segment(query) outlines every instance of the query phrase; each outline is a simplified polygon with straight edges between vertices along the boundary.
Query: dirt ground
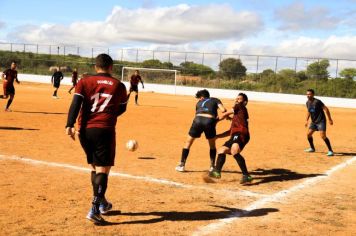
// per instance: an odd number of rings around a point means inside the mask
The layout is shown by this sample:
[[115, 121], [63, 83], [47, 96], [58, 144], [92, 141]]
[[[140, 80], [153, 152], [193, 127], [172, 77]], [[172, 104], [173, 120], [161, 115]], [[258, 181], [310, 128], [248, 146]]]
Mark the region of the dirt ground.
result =
[[[90, 207], [91, 193], [90, 175], [86, 168], [85, 157], [78, 140], [73, 141], [63, 133], [72, 96], [67, 93], [69, 86], [62, 86], [59, 91], [60, 99], [53, 99], [51, 85], [24, 83], [16, 86], [16, 96], [11, 108], [13, 112], [3, 112], [6, 100], [0, 100], [0, 185], [0, 235], [202, 235], [206, 234], [223, 235], [356, 235], [356, 194], [354, 180], [356, 176], [356, 161], [313, 185], [308, 185], [276, 201], [267, 201], [255, 209], [246, 210], [250, 206], [281, 191], [289, 189], [308, 180], [322, 176], [330, 169], [356, 156], [356, 110], [329, 107], [334, 121], [327, 131], [336, 155], [331, 158], [326, 157], [327, 148], [317, 133], [313, 136], [317, 152], [310, 154], [302, 152], [308, 145], [304, 125], [306, 106], [271, 103], [249, 102], [251, 140], [242, 153], [255, 180], [250, 186], [240, 186], [241, 173], [233, 158], [228, 157], [221, 180], [206, 184], [203, 180], [209, 166], [209, 148], [205, 138], [198, 139], [192, 146], [186, 167], [187, 173], [179, 173], [174, 170], [180, 159], [181, 150], [194, 115], [196, 99], [192, 96], [177, 96], [152, 93], [140, 93], [139, 106], [135, 106], [132, 99], [126, 113], [119, 118], [117, 128], [117, 151], [116, 164], [110, 177], [107, 197], [114, 205], [113, 211], [104, 218], [111, 223], [105, 226], [95, 226], [84, 218]], [[140, 148], [134, 152], [125, 150], [125, 142], [130, 139], [137, 139]], [[228, 129], [229, 122], [223, 121], [217, 125], [218, 134]], [[210, 231], [207, 226], [226, 221], [231, 221]], [[226, 107], [232, 107], [234, 100], [222, 100]], [[217, 146], [221, 146], [227, 139], [218, 139]]]

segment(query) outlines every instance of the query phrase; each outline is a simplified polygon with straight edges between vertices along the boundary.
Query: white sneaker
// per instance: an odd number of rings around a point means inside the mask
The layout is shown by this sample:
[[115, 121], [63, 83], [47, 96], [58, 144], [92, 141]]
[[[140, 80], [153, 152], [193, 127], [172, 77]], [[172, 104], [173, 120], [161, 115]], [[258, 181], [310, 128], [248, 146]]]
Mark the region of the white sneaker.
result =
[[214, 170], [214, 166], [212, 166], [209, 168], [209, 172], [212, 172]]
[[179, 165], [175, 167], [175, 170], [179, 172], [185, 172], [185, 166], [183, 164], [179, 164]]

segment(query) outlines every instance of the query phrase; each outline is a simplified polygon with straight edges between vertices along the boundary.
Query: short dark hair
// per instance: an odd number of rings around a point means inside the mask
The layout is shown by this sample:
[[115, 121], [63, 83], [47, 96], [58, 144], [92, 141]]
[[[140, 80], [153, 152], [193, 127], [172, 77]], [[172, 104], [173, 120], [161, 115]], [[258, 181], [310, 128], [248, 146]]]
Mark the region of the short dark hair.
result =
[[13, 63], [17, 65], [17, 62], [16, 61], [12, 61], [11, 64], [13, 64]]
[[204, 89], [205, 90], [200, 90], [196, 93], [195, 97], [196, 95], [196, 98], [200, 98], [202, 97], [206, 98], [210, 98], [210, 94], [208, 90]]
[[113, 64], [113, 61], [111, 57], [107, 54], [100, 54], [96, 57], [96, 61], [95, 65], [100, 68], [106, 70], [110, 68]]
[[242, 96], [245, 102], [248, 102], [248, 98], [246, 94], [244, 93], [239, 93], [238, 96]]
[[313, 89], [307, 89], [307, 92], [311, 92], [314, 96], [315, 93]]

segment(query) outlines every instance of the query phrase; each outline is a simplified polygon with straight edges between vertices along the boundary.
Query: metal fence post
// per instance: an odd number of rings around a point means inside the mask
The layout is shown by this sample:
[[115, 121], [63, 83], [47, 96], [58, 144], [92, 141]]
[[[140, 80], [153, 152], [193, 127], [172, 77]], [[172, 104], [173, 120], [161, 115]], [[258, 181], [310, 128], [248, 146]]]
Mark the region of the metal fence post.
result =
[[337, 58], [336, 61], [336, 69], [335, 78], [338, 78], [338, 70], [339, 62], [338, 64], [339, 60]]
[[121, 63], [123, 60], [123, 53], [124, 49], [121, 49]]
[[136, 63], [138, 63], [138, 58], [139, 50], [137, 48], [136, 53]]
[[296, 56], [295, 61], [295, 75], [297, 72], [297, 68], [298, 58]]
[[275, 62], [275, 74], [277, 74], [278, 64], [278, 57], [277, 55]]

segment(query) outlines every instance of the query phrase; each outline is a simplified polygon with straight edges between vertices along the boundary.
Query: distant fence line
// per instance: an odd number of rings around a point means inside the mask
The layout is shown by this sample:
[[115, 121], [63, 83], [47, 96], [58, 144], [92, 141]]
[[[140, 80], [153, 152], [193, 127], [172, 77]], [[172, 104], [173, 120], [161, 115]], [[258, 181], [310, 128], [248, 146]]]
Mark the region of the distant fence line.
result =
[[0, 43], [0, 50], [6, 51], [42, 54], [61, 56], [65, 57], [71, 55], [76, 55], [94, 59], [98, 53], [106, 53], [110, 55], [117, 61], [142, 62], [146, 60], [155, 59], [165, 62], [169, 62], [175, 65], [188, 61], [208, 66], [214, 70], [218, 70], [219, 63], [226, 58], [236, 58], [240, 59], [246, 68], [248, 73], [260, 73], [267, 68], [277, 72], [282, 69], [290, 69], [296, 71], [306, 70], [309, 64], [324, 59], [328, 59], [330, 64], [329, 71], [330, 77], [334, 78], [339, 77], [339, 72], [345, 68], [356, 68], [356, 59], [318, 58], [283, 56], [269, 55], [259, 55], [232, 53], [230, 54], [207, 52], [185, 52], [165, 50], [151, 50], [143, 49], [121, 48], [89, 47], [81, 47], [73, 45], [54, 45], [10, 43]]

